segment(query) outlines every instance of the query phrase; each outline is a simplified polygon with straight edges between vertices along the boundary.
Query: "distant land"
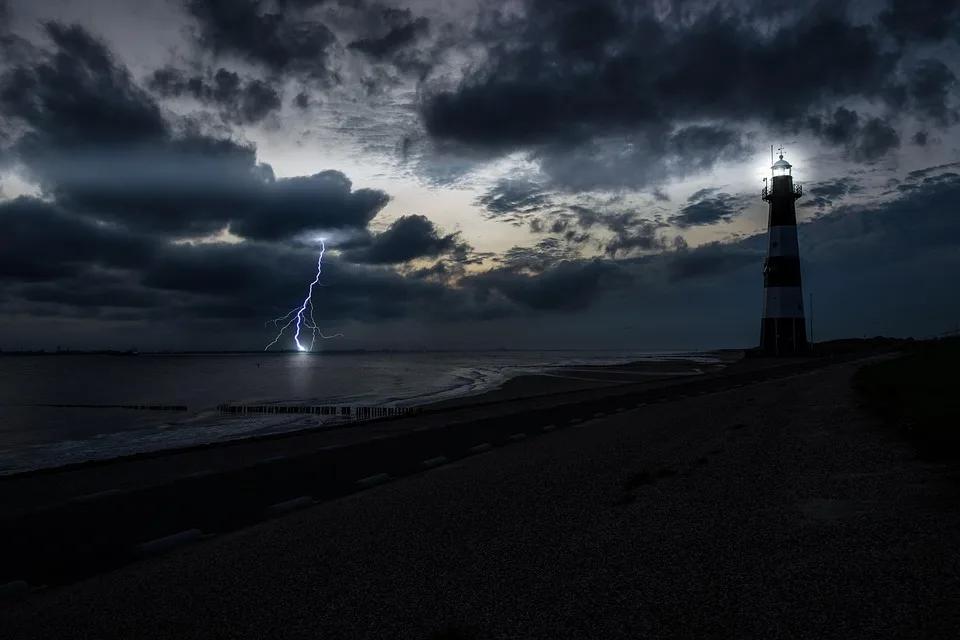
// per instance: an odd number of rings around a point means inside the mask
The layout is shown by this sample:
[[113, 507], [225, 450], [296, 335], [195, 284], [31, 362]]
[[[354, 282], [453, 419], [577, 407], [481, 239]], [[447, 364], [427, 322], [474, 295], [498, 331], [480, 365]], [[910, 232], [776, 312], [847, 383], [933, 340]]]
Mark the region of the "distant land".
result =
[[[142, 351], [135, 348], [123, 350], [110, 349], [82, 350], [57, 348], [52, 350], [43, 349], [25, 350], [10, 350], [0, 349], [0, 356], [66, 356], [89, 355], [131, 356], [148, 355], [260, 355], [264, 356], [298, 354], [318, 356], [322, 355], [435, 353], [488, 353], [492, 352], [517, 353], [537, 352], [548, 353], [554, 352], [611, 353], [621, 353], [633, 351], [650, 354], [662, 353], [666, 354], [677, 353], [702, 354], [744, 352], [748, 355], [752, 348], [694, 349], [662, 349], [654, 350], [632, 349], [577, 349], [573, 348], [555, 349], [391, 349], [331, 349], [313, 352], [293, 349], [273, 350], [157, 350]], [[914, 342], [914, 337], [896, 338], [881, 336], [875, 336], [871, 338], [845, 338], [815, 343], [816, 350], [833, 352], [870, 346], [892, 345]], [[919, 340], [948, 336], [960, 335], [960, 331], [955, 330], [934, 336], [928, 336]]]
[[81, 355], [101, 355], [124, 356], [155, 355], [282, 355], [294, 354], [315, 355], [338, 355], [388, 353], [478, 353], [501, 352], [547, 352], [622, 353], [626, 351], [638, 351], [646, 353], [710, 353], [734, 351], [742, 351], [738, 349], [702, 350], [665, 350], [653, 351], [622, 349], [516, 349], [499, 348], [497, 349], [334, 349], [312, 352], [293, 349], [283, 350], [186, 350], [182, 351], [170, 350], [143, 351], [135, 349], [121, 350], [102, 349], [98, 350], [82, 350], [64, 349], [48, 350], [44, 349], [28, 350], [8, 350], [0, 349], [0, 356], [58, 356]]

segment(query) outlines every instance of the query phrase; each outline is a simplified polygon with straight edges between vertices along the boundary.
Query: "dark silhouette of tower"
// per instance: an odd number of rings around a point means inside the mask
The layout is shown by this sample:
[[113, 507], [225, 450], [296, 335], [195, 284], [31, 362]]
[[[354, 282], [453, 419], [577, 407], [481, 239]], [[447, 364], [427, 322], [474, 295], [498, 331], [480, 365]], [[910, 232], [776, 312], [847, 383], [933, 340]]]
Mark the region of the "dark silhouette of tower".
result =
[[802, 196], [802, 187], [793, 184], [792, 166], [784, 160], [781, 146], [779, 158], [771, 167], [773, 175], [771, 181], [762, 191], [762, 199], [769, 203], [768, 232], [768, 246], [764, 268], [764, 302], [761, 329], [760, 350], [763, 355], [776, 356], [790, 356], [807, 354], [808, 349], [804, 313], [795, 201]]

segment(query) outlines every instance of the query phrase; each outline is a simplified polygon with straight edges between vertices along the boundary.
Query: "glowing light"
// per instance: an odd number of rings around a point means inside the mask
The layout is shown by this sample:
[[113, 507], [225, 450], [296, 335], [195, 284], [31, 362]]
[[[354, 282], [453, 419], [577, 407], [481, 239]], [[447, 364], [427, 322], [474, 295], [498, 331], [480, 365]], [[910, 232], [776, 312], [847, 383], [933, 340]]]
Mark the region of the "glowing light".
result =
[[[294, 341], [301, 352], [312, 351], [318, 336], [324, 339], [332, 339], [344, 335], [339, 333], [330, 336], [324, 335], [318, 326], [314, 317], [313, 291], [315, 286], [325, 286], [319, 283], [322, 269], [322, 263], [325, 247], [323, 239], [319, 239], [320, 245], [320, 252], [317, 263], [317, 272], [314, 281], [310, 284], [308, 293], [301, 306], [292, 310], [284, 316], [267, 322], [264, 326], [273, 323], [276, 328], [280, 323], [286, 321], [272, 342], [265, 347], [265, 351], [278, 342], [286, 329], [295, 324], [296, 329], [294, 337]], [[302, 345], [300, 341], [301, 328], [311, 330], [311, 340], [309, 348]]]

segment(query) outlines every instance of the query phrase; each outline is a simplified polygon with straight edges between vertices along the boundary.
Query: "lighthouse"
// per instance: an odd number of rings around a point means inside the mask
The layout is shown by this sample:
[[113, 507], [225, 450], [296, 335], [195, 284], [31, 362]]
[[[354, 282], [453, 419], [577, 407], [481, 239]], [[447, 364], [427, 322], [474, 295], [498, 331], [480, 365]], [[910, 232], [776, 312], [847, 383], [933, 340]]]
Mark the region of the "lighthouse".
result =
[[808, 345], [805, 324], [795, 203], [802, 195], [802, 187], [793, 184], [792, 167], [783, 157], [782, 146], [779, 150], [779, 160], [772, 164], [772, 180], [762, 189], [762, 199], [769, 203], [767, 252], [763, 270], [764, 280], [764, 297], [760, 344], [760, 351], [762, 355], [779, 357], [802, 355], [808, 352]]

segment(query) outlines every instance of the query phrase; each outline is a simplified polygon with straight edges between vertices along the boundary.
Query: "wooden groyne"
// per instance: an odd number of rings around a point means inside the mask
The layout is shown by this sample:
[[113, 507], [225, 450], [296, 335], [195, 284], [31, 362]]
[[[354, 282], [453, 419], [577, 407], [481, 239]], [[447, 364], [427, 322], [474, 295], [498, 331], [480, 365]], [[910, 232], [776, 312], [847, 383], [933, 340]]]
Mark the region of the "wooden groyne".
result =
[[337, 416], [354, 419], [369, 419], [385, 417], [398, 417], [415, 415], [424, 411], [419, 407], [390, 407], [368, 406], [331, 405], [237, 405], [223, 404], [218, 406], [217, 410], [223, 413], [238, 414], [251, 414], [255, 413], [272, 414], [307, 414], [331, 416]]

